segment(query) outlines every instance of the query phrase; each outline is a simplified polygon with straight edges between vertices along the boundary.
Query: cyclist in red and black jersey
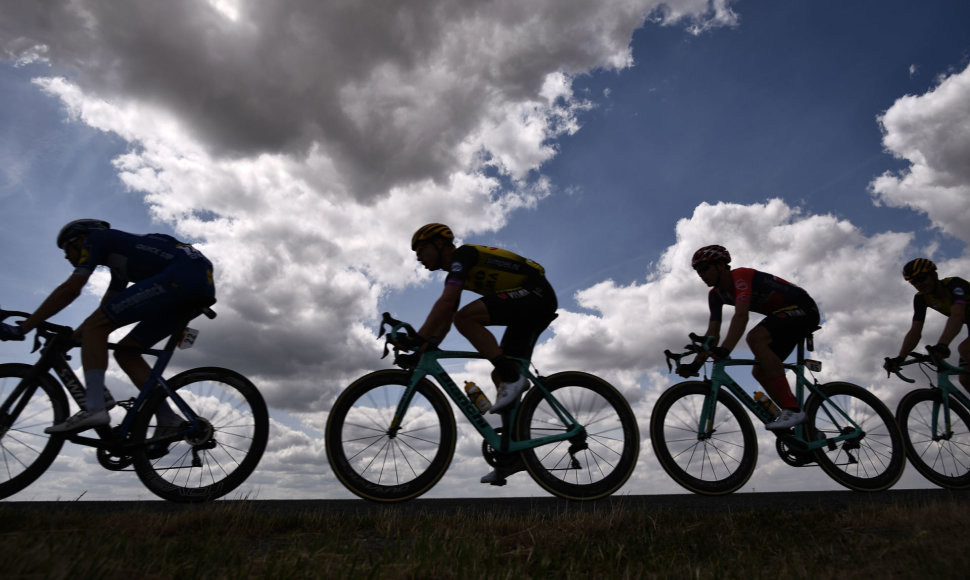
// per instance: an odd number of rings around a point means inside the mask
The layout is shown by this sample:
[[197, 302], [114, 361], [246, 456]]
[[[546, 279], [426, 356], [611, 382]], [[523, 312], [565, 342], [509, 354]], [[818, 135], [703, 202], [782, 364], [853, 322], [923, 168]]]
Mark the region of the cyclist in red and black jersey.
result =
[[[943, 359], [950, 356], [950, 344], [964, 328], [970, 329], [970, 321], [966, 316], [967, 301], [970, 296], [970, 283], [961, 278], [951, 277], [940, 279], [934, 262], [925, 258], [917, 258], [907, 263], [903, 269], [904, 279], [912, 284], [917, 290], [913, 303], [914, 312], [911, 327], [905, 336], [898, 355], [886, 362], [885, 368], [890, 371], [897, 370], [901, 361], [918, 346], [922, 333], [927, 308], [932, 308], [947, 317], [947, 322], [936, 344], [926, 348], [931, 354]], [[961, 342], [957, 348], [960, 357], [959, 366], [970, 371], [970, 336]], [[959, 379], [962, 386], [970, 392], [970, 375], [960, 375]]]
[[[429, 270], [447, 270], [443, 291], [418, 332], [422, 339], [433, 344], [440, 342], [453, 326], [493, 365], [492, 379], [498, 390], [491, 412], [498, 413], [507, 409], [525, 389], [527, 383], [510, 357], [529, 358], [539, 336], [556, 316], [557, 298], [540, 265], [526, 258], [499, 248], [467, 244], [456, 248], [454, 244], [454, 234], [448, 226], [435, 222], [422, 227], [413, 235], [411, 245], [421, 263]], [[499, 468], [482, 478], [482, 483], [503, 484], [505, 477], [522, 469], [521, 463], [505, 468]], [[459, 309], [462, 290], [469, 290], [483, 296]], [[500, 344], [487, 327], [495, 325], [506, 327]]]
[[[747, 343], [758, 363], [753, 369], [753, 375], [782, 410], [778, 418], [766, 426], [770, 430], [787, 429], [804, 421], [805, 413], [800, 409], [787, 380], [783, 363], [800, 341], [818, 328], [820, 317], [816, 303], [803, 289], [775, 276], [749, 268], [730, 268], [730, 253], [722, 246], [715, 245], [701, 248], [693, 255], [692, 266], [704, 282], [711, 287], [709, 298], [710, 320], [705, 336], [713, 336], [715, 346], [707, 353], [699, 354], [691, 364], [682, 366], [678, 372], [684, 376], [692, 376], [709, 356], [719, 360], [727, 357], [740, 340], [747, 326], [750, 311], [766, 316], [747, 334]], [[722, 306], [726, 304], [735, 306], [735, 312], [723, 341], [719, 342]]]

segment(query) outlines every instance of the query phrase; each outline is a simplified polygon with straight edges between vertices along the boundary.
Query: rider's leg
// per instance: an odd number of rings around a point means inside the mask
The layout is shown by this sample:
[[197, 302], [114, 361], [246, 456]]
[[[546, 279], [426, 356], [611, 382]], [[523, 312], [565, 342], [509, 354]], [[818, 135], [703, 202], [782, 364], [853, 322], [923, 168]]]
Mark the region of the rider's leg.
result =
[[[150, 377], [151, 367], [138, 352], [116, 349], [114, 356], [119, 365], [139, 391], [143, 387]], [[156, 412], [158, 423], [166, 425], [175, 424], [183, 420], [171, 408], [166, 400], [162, 402]], [[135, 335], [137, 328], [119, 342], [119, 346], [131, 347], [142, 351], [144, 347]]]
[[794, 410], [800, 409], [797, 401], [793, 394], [786, 376], [784, 367], [780, 358], [771, 348], [772, 338], [768, 329], [762, 326], [757, 326], [747, 334], [747, 343], [758, 364], [753, 367], [752, 374], [765, 389], [771, 398], [781, 407]]
[[99, 308], [83, 322], [77, 331], [81, 341], [81, 357], [84, 370], [86, 392], [85, 399], [85, 410], [91, 412], [102, 411], [105, 407], [105, 377], [108, 359], [108, 338], [111, 332], [117, 328]]
[[511, 375], [510, 380], [513, 381], [517, 379], [519, 374], [513, 363], [510, 370], [507, 359], [502, 358], [503, 352], [495, 336], [486, 326], [490, 324], [491, 318], [485, 303], [479, 299], [468, 304], [457, 312], [454, 317], [454, 326], [472, 345], [481, 354], [495, 366], [492, 375], [493, 380], [497, 386], [502, 379]]
[[[970, 371], [970, 336], [958, 345], [957, 349], [960, 357], [961, 367], [965, 370]], [[970, 375], [963, 374], [959, 376], [959, 381], [965, 390], [970, 391]]]

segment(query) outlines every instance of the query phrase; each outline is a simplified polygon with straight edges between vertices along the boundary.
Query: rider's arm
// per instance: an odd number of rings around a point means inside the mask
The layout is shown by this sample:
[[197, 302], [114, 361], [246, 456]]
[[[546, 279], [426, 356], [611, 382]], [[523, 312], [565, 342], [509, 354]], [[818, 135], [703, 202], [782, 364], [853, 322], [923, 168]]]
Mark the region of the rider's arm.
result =
[[20, 324], [25, 332], [29, 332], [73, 302], [80, 294], [88, 279], [85, 275], [74, 273], [68, 279], [52, 291], [50, 295], [46, 298], [33, 314]]
[[[721, 321], [712, 318], [710, 321], [704, 336], [713, 337], [710, 343], [710, 346], [714, 346], [718, 344], [721, 322]], [[700, 366], [709, 356], [707, 352], [699, 352], [692, 363], [693, 365]]]
[[898, 356], [901, 359], [906, 357], [909, 353], [914, 351], [917, 347], [921, 337], [924, 321], [920, 320], [913, 320], [911, 327], [904, 337]]
[[967, 306], [963, 303], [956, 303], [951, 306], [950, 313], [942, 333], [936, 344], [949, 345], [952, 340], [957, 336], [965, 324], [966, 320], [965, 315]]
[[451, 327], [455, 313], [459, 305], [462, 287], [455, 285], [446, 285], [442, 293], [433, 306], [426, 320], [417, 333], [423, 338], [442, 340], [449, 331]]
[[741, 338], [747, 326], [749, 318], [749, 301], [740, 301], [735, 306], [735, 312], [730, 323], [728, 330], [723, 342], [719, 346], [730, 352], [734, 349]]

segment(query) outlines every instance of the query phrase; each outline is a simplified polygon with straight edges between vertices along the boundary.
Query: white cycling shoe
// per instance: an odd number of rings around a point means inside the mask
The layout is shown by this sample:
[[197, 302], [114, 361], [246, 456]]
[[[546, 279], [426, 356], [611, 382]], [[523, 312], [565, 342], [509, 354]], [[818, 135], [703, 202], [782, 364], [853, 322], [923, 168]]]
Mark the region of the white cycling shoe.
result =
[[524, 376], [520, 376], [518, 379], [510, 383], [503, 382], [498, 385], [496, 401], [493, 404], [489, 413], [498, 413], [504, 410], [517, 400], [518, 396], [524, 391], [528, 383]]
[[50, 434], [75, 433], [96, 427], [110, 424], [110, 417], [106, 409], [102, 409], [98, 411], [93, 411], [81, 410], [67, 419], [63, 422], [46, 428], [43, 432]]
[[806, 413], [799, 410], [783, 409], [781, 413], [776, 420], [766, 425], [766, 429], [773, 431], [787, 429], [795, 426], [805, 421], [806, 417]]

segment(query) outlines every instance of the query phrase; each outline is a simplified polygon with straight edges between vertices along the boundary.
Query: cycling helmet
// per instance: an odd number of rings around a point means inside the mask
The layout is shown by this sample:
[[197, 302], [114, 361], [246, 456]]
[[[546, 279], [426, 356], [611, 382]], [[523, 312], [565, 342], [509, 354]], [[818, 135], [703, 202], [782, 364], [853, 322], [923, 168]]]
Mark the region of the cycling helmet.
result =
[[933, 272], [937, 270], [935, 263], [928, 259], [924, 258], [916, 258], [905, 264], [902, 271], [905, 281], [909, 281], [923, 274]]
[[72, 240], [79, 236], [87, 233], [93, 230], [110, 228], [110, 224], [104, 220], [92, 219], [79, 219], [71, 222], [64, 226], [60, 231], [57, 237], [57, 244], [58, 248], [63, 250], [66, 245]]
[[411, 249], [415, 250], [418, 243], [423, 241], [427, 241], [439, 236], [449, 240], [454, 240], [454, 235], [450, 228], [446, 225], [438, 223], [430, 223], [418, 229], [412, 237], [411, 244]]
[[691, 264], [695, 269], [700, 263], [707, 262], [723, 261], [730, 264], [731, 257], [727, 249], [719, 245], [711, 245], [700, 248], [694, 253]]

